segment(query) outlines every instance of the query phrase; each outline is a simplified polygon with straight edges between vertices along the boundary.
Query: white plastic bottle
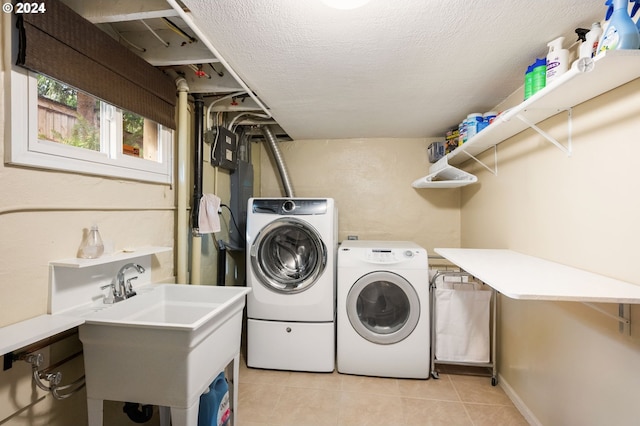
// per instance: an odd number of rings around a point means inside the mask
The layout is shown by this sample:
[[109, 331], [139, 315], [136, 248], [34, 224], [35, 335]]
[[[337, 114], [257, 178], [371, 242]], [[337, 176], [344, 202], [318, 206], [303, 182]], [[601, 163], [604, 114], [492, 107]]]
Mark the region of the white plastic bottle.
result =
[[556, 78], [568, 71], [569, 67], [569, 50], [561, 48], [564, 41], [564, 37], [559, 37], [548, 43], [549, 51], [546, 61], [546, 84], [548, 85]]
[[598, 50], [598, 44], [603, 31], [599, 21], [592, 24], [590, 31], [586, 34], [586, 38], [584, 42], [580, 45], [579, 54], [579, 58], [591, 58], [595, 56]]
[[478, 125], [482, 120], [482, 113], [470, 113], [465, 120], [466, 124], [466, 139], [467, 141], [477, 134], [478, 130]]

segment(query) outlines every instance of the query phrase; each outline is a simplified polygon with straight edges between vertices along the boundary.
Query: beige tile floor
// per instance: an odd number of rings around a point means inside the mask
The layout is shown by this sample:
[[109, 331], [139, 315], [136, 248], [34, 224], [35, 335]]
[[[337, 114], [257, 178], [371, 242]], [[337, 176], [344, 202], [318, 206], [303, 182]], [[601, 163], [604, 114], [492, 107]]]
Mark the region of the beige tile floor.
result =
[[240, 367], [239, 382], [237, 426], [284, 426], [318, 426], [322, 425], [357, 426], [375, 425], [392, 426], [428, 425], [503, 426], [528, 424], [499, 386], [491, 386], [489, 377], [451, 374], [440, 374], [440, 379], [419, 380], [365, 377], [332, 373], [314, 373], [292, 372], [247, 368], [243, 360]]

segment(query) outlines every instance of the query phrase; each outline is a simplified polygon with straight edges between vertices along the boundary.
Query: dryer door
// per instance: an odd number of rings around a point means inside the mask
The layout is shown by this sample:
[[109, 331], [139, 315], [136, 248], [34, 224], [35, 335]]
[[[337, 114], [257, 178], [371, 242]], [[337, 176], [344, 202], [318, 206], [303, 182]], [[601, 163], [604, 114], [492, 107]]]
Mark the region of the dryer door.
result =
[[319, 234], [309, 223], [293, 218], [282, 218], [269, 223], [260, 231], [251, 247], [250, 253], [253, 270], [257, 277], [267, 288], [280, 293], [297, 293], [306, 290], [312, 286], [323, 273], [327, 262], [327, 249]]
[[380, 344], [393, 344], [401, 341], [410, 335], [418, 323], [420, 315], [420, 301], [416, 291], [410, 283], [400, 275], [387, 271], [376, 271], [365, 275], [358, 279], [349, 291], [346, 303], [347, 315], [356, 332], [369, 341]]

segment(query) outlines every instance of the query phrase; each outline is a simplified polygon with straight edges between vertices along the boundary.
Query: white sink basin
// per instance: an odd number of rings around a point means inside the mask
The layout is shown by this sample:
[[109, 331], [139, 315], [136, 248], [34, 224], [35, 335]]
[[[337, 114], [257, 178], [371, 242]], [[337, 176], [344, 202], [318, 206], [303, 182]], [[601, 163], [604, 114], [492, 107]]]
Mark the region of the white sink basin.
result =
[[109, 305], [100, 302], [91, 306], [79, 309], [86, 311], [81, 313], [87, 323], [96, 324], [108, 324], [125, 326], [173, 328], [194, 330], [226, 308], [241, 299], [250, 289], [242, 287], [221, 287], [168, 284], [152, 284], [137, 289], [137, 295], [129, 299]]
[[196, 425], [199, 397], [221, 370], [239, 355], [242, 318], [242, 311], [245, 305], [245, 296], [251, 289], [244, 287], [224, 287], [169, 284], [152, 284], [136, 289], [139, 295], [112, 305], [92, 305], [75, 309], [74, 313], [85, 319], [78, 332], [84, 348], [85, 371], [89, 404], [89, 426], [102, 425], [102, 400], [128, 401], [170, 407], [174, 425]]

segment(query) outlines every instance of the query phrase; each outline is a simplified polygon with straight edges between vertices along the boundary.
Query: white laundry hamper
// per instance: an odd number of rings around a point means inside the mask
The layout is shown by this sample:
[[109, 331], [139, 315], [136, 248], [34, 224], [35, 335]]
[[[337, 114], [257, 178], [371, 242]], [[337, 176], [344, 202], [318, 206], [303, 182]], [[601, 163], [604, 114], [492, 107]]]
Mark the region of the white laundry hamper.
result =
[[497, 294], [495, 290], [478, 282], [474, 276], [464, 271], [432, 270], [430, 274], [431, 310], [431, 376], [436, 379], [440, 378], [435, 364], [444, 364], [485, 368], [490, 369], [492, 387], [498, 384], [496, 351], [497, 343]]
[[490, 306], [492, 293], [476, 282], [461, 282], [459, 277], [450, 277], [457, 279], [457, 283], [445, 276], [440, 280], [436, 280], [435, 290], [435, 356], [437, 360], [476, 363], [490, 363]]

